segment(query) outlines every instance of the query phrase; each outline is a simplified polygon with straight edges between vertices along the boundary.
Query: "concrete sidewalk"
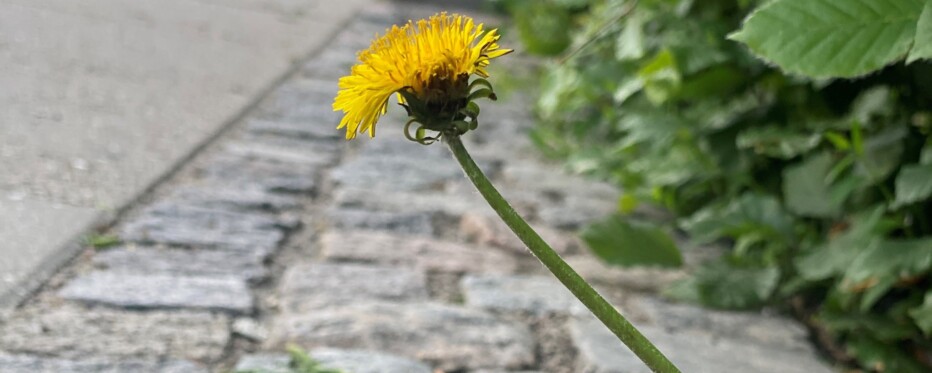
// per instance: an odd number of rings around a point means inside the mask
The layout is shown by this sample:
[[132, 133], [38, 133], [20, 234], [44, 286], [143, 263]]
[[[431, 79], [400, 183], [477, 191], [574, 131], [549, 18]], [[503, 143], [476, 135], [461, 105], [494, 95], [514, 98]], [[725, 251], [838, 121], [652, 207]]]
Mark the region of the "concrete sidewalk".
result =
[[87, 0], [0, 0], [0, 139], [0, 310], [13, 304], [43, 280], [43, 276], [74, 254], [65, 245], [132, 201], [227, 125], [293, 68], [293, 64], [324, 45], [368, 0]]

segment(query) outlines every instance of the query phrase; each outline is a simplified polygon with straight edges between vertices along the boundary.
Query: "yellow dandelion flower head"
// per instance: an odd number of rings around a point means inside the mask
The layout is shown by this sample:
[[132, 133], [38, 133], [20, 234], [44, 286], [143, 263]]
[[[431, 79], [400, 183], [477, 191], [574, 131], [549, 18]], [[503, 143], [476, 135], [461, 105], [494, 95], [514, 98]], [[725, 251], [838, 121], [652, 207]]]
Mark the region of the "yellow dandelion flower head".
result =
[[[376, 121], [386, 112], [388, 101], [394, 93], [405, 90], [422, 102], [441, 105], [448, 101], [462, 100], [468, 93], [468, 78], [474, 74], [483, 77], [489, 76], [485, 69], [491, 60], [512, 51], [500, 48], [497, 42], [500, 36], [495, 29], [485, 31], [482, 24], [476, 24], [470, 17], [454, 14], [440, 13], [415, 23], [411, 21], [400, 27], [396, 25], [386, 31], [386, 35], [376, 38], [368, 49], [357, 54], [359, 63], [352, 67], [350, 74], [339, 79], [339, 90], [333, 104], [334, 111], [342, 111], [344, 115], [337, 129], [346, 128], [346, 139], [353, 139], [358, 133], [367, 132], [374, 137]], [[404, 99], [399, 95], [399, 103], [404, 103]]]

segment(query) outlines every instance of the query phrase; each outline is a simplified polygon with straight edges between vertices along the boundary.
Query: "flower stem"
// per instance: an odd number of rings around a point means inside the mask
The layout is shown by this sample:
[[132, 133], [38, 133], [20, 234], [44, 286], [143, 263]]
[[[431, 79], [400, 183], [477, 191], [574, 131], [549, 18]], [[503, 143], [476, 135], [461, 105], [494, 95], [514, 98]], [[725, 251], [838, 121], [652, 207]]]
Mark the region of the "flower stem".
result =
[[521, 218], [495, 188], [467, 152], [459, 136], [444, 134], [443, 138], [468, 177], [480, 193], [501, 218], [530, 250], [559, 280], [568, 289], [607, 327], [654, 372], [669, 373], [679, 373], [678, 368], [671, 362], [645, 337], [577, 273]]

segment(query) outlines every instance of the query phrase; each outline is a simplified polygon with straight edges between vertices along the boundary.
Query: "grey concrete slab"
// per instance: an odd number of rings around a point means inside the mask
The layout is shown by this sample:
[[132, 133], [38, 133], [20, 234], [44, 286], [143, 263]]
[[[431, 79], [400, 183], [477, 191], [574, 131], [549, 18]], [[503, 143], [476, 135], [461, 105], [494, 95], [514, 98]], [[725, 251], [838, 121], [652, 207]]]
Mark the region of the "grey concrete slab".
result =
[[99, 212], [93, 209], [55, 205], [42, 202], [11, 202], [0, 199], [0, 314], [14, 305], [25, 296], [32, 292], [44, 279], [75, 254], [79, 250], [78, 246], [70, 244], [99, 220]]
[[[15, 201], [36, 211], [0, 209], [0, 305], [15, 303], [4, 294], [30, 288], [13, 284], [26, 278], [39, 284], [45, 277], [31, 271], [70, 256], [56, 251], [87, 226], [96, 210], [111, 211], [126, 206], [232, 121], [310, 53], [323, 47], [359, 9], [376, 0], [123, 0], [0, 0], [0, 119], [0, 202]], [[75, 206], [55, 208], [51, 205]]]
[[0, 101], [0, 196], [43, 200], [87, 207], [119, 208], [226, 123], [307, 53], [320, 47], [366, 0], [327, 2], [320, 0], [236, 1], [225, 4], [215, 1], [167, 0], [97, 0], [77, 2], [65, 0], [0, 0]]

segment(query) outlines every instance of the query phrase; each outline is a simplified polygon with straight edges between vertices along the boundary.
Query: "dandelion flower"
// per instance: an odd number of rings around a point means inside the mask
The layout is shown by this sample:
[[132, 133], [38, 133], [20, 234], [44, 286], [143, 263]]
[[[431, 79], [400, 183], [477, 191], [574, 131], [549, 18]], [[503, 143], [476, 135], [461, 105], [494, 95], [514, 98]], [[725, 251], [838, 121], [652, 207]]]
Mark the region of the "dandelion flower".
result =
[[440, 13], [415, 23], [410, 21], [402, 27], [394, 26], [383, 36], [376, 38], [368, 49], [358, 54], [359, 63], [352, 67], [350, 74], [339, 79], [339, 91], [333, 104], [334, 111], [342, 111], [344, 115], [337, 129], [346, 128], [346, 139], [353, 139], [358, 133], [367, 132], [372, 137], [375, 133], [376, 122], [386, 112], [388, 100], [397, 92], [399, 103], [406, 104], [406, 98], [418, 100], [421, 105], [439, 113], [457, 111], [468, 103], [470, 76], [475, 75], [485, 78], [489, 75], [485, 69], [491, 60], [512, 51], [500, 48], [497, 42], [500, 36], [495, 29], [485, 31], [482, 24], [475, 24], [470, 17], [454, 14]]

